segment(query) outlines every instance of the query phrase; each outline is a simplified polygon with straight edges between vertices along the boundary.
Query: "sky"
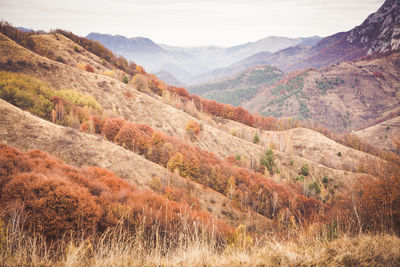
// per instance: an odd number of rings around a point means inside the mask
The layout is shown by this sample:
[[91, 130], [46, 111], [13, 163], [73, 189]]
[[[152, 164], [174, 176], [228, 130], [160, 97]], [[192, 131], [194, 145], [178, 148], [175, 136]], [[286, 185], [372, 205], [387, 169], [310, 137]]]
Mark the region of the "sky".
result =
[[123, 35], [127, 37], [134, 37], [138, 36], [147, 37], [158, 43], [181, 46], [196, 46], [213, 45], [226, 47], [254, 41], [270, 36], [303, 37], [318, 35], [324, 37], [342, 31], [347, 31], [360, 24], [369, 14], [374, 12], [383, 4], [385, 0], [113, 0], [0, 0], [0, 18], [17, 26], [35, 29], [49, 30], [58, 28], [68, 30], [83, 37], [92, 32], [96, 32]]

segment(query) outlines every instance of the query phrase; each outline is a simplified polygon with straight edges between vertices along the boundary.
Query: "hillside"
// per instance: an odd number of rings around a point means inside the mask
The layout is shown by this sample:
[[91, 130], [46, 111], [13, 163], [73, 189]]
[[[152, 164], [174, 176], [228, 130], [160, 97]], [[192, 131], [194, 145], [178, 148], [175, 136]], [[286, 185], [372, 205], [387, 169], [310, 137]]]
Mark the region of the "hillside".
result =
[[185, 87], [186, 85], [171, 74], [169, 72], [163, 71], [161, 71], [154, 74], [161, 80], [168, 84], [179, 87]]
[[364, 139], [369, 141], [370, 143], [374, 145], [390, 151], [396, 152], [398, 148], [396, 146], [392, 139], [400, 137], [400, 117], [398, 116], [382, 122], [381, 122], [369, 127], [356, 132], [354, 133], [358, 136]]
[[[152, 179], [158, 178], [161, 184], [168, 185], [186, 190], [191, 190], [192, 194], [198, 200], [202, 210], [211, 210], [215, 217], [223, 218], [227, 222], [234, 224], [238, 223], [231, 220], [235, 217], [238, 221], [242, 220], [244, 215], [238, 210], [232, 206], [229, 200], [223, 195], [210, 189], [189, 181], [177, 175], [172, 174], [160, 166], [145, 159], [137, 154], [105, 140], [98, 136], [94, 136], [71, 128], [59, 126], [38, 118], [13, 106], [0, 99], [1, 120], [0, 129], [2, 129], [0, 136], [1, 142], [18, 148], [24, 151], [28, 151], [34, 149], [39, 149], [48, 153], [76, 167], [98, 166], [104, 168], [113, 172], [120, 177], [141, 188], [145, 188], [150, 189]], [[263, 218], [258, 216], [254, 217], [255, 222]], [[226, 215], [231, 213], [230, 217]]]
[[399, 98], [400, 88], [399, 71], [400, 53], [395, 53], [391, 55], [373, 60], [360, 61], [353, 63], [343, 63], [318, 70], [309, 70], [298, 73], [293, 73], [281, 82], [263, 90], [256, 96], [243, 105], [248, 109], [259, 112], [265, 115], [271, 115], [277, 117], [298, 117], [306, 119], [311, 119], [331, 130], [337, 132], [349, 132], [367, 127], [389, 116], [399, 113]]
[[223, 80], [189, 87], [189, 91], [194, 94], [204, 97], [208, 99], [212, 99], [218, 102], [230, 104], [234, 106], [239, 106], [256, 95], [262, 88], [270, 86], [276, 83], [282, 76], [282, 72], [278, 69], [267, 66], [262, 67], [258, 67], [250, 69], [240, 74]]

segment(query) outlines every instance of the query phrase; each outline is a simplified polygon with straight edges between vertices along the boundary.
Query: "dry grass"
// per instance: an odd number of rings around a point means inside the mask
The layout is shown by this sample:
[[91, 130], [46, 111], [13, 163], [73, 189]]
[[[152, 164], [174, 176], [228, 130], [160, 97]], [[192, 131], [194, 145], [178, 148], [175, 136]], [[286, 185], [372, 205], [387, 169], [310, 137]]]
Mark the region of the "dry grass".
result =
[[48, 246], [39, 235], [27, 235], [22, 229], [23, 218], [16, 212], [9, 222], [2, 230], [3, 235], [0, 247], [0, 266], [7, 266], [398, 266], [400, 262], [400, 240], [397, 236], [386, 234], [375, 235], [367, 234], [351, 237], [343, 235], [332, 241], [318, 235], [301, 233], [295, 238], [279, 239], [273, 235], [265, 236], [254, 245], [242, 250], [242, 246], [229, 245], [225, 246], [217, 245], [217, 241], [206, 238], [197, 232], [182, 234], [176, 241], [176, 246], [168, 247], [163, 239], [149, 245], [139, 229], [134, 235], [127, 234], [122, 225], [110, 230], [95, 242], [85, 239], [66, 242], [62, 239], [56, 245]]

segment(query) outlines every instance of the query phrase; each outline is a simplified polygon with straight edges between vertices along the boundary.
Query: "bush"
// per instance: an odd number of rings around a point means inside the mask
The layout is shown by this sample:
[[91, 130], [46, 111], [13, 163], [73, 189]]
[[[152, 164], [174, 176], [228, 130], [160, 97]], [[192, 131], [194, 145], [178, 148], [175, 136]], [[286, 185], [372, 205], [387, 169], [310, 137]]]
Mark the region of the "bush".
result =
[[96, 133], [97, 134], [101, 134], [104, 123], [104, 121], [100, 118], [97, 116], [90, 116], [89, 118], [89, 122], [92, 128], [92, 132]]
[[122, 80], [123, 83], [128, 84], [129, 81], [127, 76], [124, 76]]
[[273, 174], [274, 166], [274, 155], [272, 150], [270, 149], [268, 149], [265, 153], [264, 157], [261, 158], [260, 163], [261, 165], [266, 167], [270, 174]]
[[20, 45], [26, 48], [34, 51], [36, 47], [35, 43], [31, 36], [35, 34], [34, 30], [30, 32], [25, 32], [18, 29], [14, 27], [9, 23], [8, 22], [0, 21], [0, 32], [2, 33]]
[[60, 62], [61, 63], [66, 64], [66, 60], [60, 56], [57, 56], [56, 61]]
[[26, 218], [27, 226], [45, 234], [48, 239], [56, 239], [65, 234], [77, 233], [80, 229], [84, 229], [88, 235], [96, 231], [96, 226], [100, 219], [101, 214], [101, 210], [94, 197], [90, 194], [88, 190], [70, 182], [66, 181], [57, 175], [49, 174], [44, 175], [31, 172], [17, 175], [3, 188], [2, 201], [6, 206], [12, 204], [17, 201], [23, 205], [23, 209], [30, 213]]
[[124, 120], [120, 118], [109, 118], [105, 120], [104, 123], [102, 130], [102, 135], [104, 135], [109, 141], [113, 141], [120, 130], [125, 123], [125, 120]]
[[253, 139], [253, 143], [258, 144], [259, 144], [260, 140], [258, 133], [256, 132], [254, 135]]
[[199, 123], [193, 120], [189, 120], [186, 124], [186, 125], [185, 129], [188, 134], [192, 137], [199, 135], [201, 129]]
[[309, 166], [306, 164], [302, 166], [301, 169], [301, 174], [305, 176], [308, 176], [309, 174]]
[[184, 169], [183, 155], [179, 152], [178, 152], [173, 156], [171, 157], [167, 164], [168, 169], [172, 172], [173, 172], [177, 169], [181, 175], [183, 175]]
[[86, 63], [85, 68], [86, 71], [94, 73], [95, 72], [93, 66], [89, 65], [91, 64], [87, 64]]
[[30, 112], [42, 118], [49, 119], [51, 118], [51, 112], [54, 107], [50, 100], [54, 93], [55, 92], [39, 80], [23, 74], [17, 74], [4, 71], [0, 71], [0, 98], [20, 108]]
[[[210, 236], [212, 229], [206, 226], [210, 223], [215, 226], [218, 241], [231, 232], [231, 228], [221, 221], [213, 219], [209, 213], [193, 210], [187, 205], [168, 200], [149, 191], [140, 191], [114, 174], [104, 169], [97, 167], [90, 167], [86, 169], [76, 169], [71, 167], [39, 150], [22, 153], [10, 147], [0, 144], [0, 205], [4, 219], [8, 220], [16, 209], [21, 212], [25, 219], [23, 223], [26, 231], [43, 234], [48, 241], [58, 241], [64, 236], [66, 240], [70, 238], [83, 237], [95, 238], [121, 222], [129, 229], [126, 234], [133, 234], [140, 229], [144, 239], [150, 243], [157, 238], [170, 237], [165, 242], [172, 243], [184, 231], [192, 231], [194, 227], [199, 227], [200, 231]], [[181, 213], [185, 213], [184, 220]]]
[[131, 122], [125, 122], [114, 139], [115, 143], [119, 144], [125, 148], [139, 153], [144, 154], [150, 146], [150, 136], [146, 136], [146, 134], [139, 128], [137, 124], [129, 123]]
[[[339, 206], [342, 215], [346, 209], [349, 217], [348, 221], [358, 222], [356, 227], [365, 231], [380, 231], [400, 233], [400, 163], [385, 162], [380, 160], [375, 160], [369, 159], [366, 163], [367, 172], [372, 175], [360, 177], [349, 187], [349, 192], [345, 196], [345, 206]], [[354, 209], [357, 209], [358, 214], [354, 214]]]
[[69, 101], [80, 106], [85, 107], [91, 108], [98, 111], [102, 111], [102, 107], [93, 96], [84, 94], [77, 91], [73, 89], [61, 89], [63, 90], [58, 90], [54, 92], [54, 94], [65, 100]]
[[320, 194], [321, 192], [321, 190], [319, 184], [317, 182], [313, 182], [309, 184], [308, 187], [310, 190], [314, 190], [316, 192], [314, 193]]
[[142, 75], [135, 75], [132, 79], [132, 83], [133, 85], [138, 91], [143, 92], [147, 92], [149, 91], [148, 84], [146, 78]]

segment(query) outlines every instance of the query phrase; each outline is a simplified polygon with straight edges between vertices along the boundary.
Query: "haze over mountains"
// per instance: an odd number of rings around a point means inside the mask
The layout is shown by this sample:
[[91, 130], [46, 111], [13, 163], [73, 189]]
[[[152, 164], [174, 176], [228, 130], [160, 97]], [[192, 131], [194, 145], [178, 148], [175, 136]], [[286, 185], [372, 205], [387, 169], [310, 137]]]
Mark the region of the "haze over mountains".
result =
[[[154, 73], [163, 72], [166, 82], [177, 85], [187, 84], [192, 85], [216, 80], [242, 72], [248, 68], [263, 65], [271, 65], [287, 72], [312, 67], [318, 68], [339, 62], [356, 60], [376, 52], [382, 53], [387, 51], [399, 49], [400, 45], [399, 22], [399, 3], [395, 0], [387, 1], [378, 11], [368, 17], [362, 24], [347, 32], [341, 32], [325, 38], [315, 37], [302, 38], [268, 37], [255, 42], [250, 42], [242, 45], [226, 48], [212, 47], [185, 48], [153, 43], [150, 39], [141, 37], [127, 38], [123, 36], [94, 33], [89, 34], [87, 38], [98, 41], [116, 53], [122, 55], [143, 65], [150, 71]], [[171, 75], [165, 75], [166, 71]]]
[[[168, 72], [180, 81], [188, 84], [205, 80], [195, 77], [217, 68], [225, 67], [254, 54], [260, 52], [269, 53], [273, 53], [285, 48], [295, 45], [310, 45], [315, 44], [321, 37], [297, 38], [278, 37], [272, 36], [257, 41], [231, 47], [223, 48], [214, 46], [200, 47], [192, 47], [186, 48], [154, 43], [152, 40], [143, 37], [129, 38], [118, 35], [113, 36], [106, 34], [92, 33], [86, 36], [89, 39], [98, 41], [115, 53], [121, 55], [142, 65], [148, 70], [154, 73], [162, 72]], [[173, 79], [165, 81], [173, 84]]]

